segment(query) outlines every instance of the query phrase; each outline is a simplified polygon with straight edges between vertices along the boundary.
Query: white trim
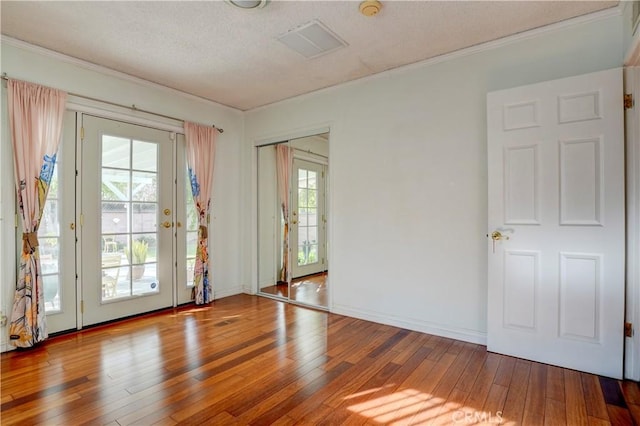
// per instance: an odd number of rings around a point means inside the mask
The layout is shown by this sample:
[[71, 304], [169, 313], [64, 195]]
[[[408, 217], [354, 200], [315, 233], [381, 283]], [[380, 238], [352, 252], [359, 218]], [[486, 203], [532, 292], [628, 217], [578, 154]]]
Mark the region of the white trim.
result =
[[632, 40], [624, 61], [624, 66], [640, 66], [640, 30], [636, 32], [636, 33]]
[[630, 67], [625, 70], [625, 93], [632, 93], [635, 99], [635, 106], [626, 111], [626, 161], [627, 235], [626, 308], [626, 321], [631, 322], [635, 329], [633, 337], [625, 339], [625, 357], [624, 374], [625, 378], [633, 380], [640, 380], [640, 124], [638, 118], [640, 114], [640, 105], [638, 101], [640, 97], [640, 67]]
[[108, 76], [131, 82], [139, 85], [161, 90], [172, 95], [178, 95], [185, 98], [209, 104], [213, 106], [224, 108], [234, 112], [242, 112], [242, 110], [209, 99], [185, 92], [156, 83], [118, 71], [99, 65], [57, 52], [16, 39], [5, 35], [0, 35], [0, 41], [4, 44], [25, 50], [89, 70]]
[[581, 25], [623, 15], [623, 1], [618, 6], [544, 26], [501, 38], [465, 48], [421, 61], [391, 69], [371, 75], [324, 88], [246, 110], [244, 112], [252, 112], [293, 101], [298, 101], [354, 85], [371, 81], [389, 76], [396, 75], [419, 68], [436, 64], [492, 50], [522, 41], [532, 39], [548, 33], [557, 32], [573, 26]]
[[184, 134], [183, 122], [178, 120], [173, 120], [160, 117], [154, 115], [131, 110], [127, 108], [119, 107], [98, 101], [90, 100], [71, 95], [69, 95], [66, 106], [68, 110], [75, 111], [108, 119], [149, 127], [160, 130]]
[[314, 136], [321, 134], [330, 132], [330, 126], [327, 122], [319, 124], [314, 124], [285, 132], [280, 132], [260, 137], [254, 138], [254, 142], [253, 147], [257, 147], [281, 142], [285, 142], [290, 140]]
[[344, 305], [334, 305], [334, 309], [330, 313], [338, 314], [382, 324], [403, 328], [424, 333], [463, 341], [477, 344], [486, 345], [487, 336], [486, 333], [462, 328], [451, 327], [437, 323], [412, 319], [402, 318], [382, 313], [354, 308]]

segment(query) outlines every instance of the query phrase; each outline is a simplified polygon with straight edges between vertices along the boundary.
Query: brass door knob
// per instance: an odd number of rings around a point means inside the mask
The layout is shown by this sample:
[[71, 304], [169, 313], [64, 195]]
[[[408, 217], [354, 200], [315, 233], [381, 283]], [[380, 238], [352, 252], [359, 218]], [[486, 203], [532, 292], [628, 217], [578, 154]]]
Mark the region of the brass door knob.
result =
[[491, 235], [492, 240], [496, 241], [499, 240], [509, 240], [509, 236], [502, 235], [501, 232], [496, 230]]
[[162, 226], [166, 228], [169, 228], [173, 225], [170, 222], [166, 221], [161, 224], [161, 226]]

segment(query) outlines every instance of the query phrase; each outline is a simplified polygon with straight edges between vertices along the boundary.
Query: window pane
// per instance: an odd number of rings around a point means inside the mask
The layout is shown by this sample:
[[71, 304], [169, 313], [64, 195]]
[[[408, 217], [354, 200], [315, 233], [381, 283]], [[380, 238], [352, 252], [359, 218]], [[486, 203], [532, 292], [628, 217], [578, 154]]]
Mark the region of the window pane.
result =
[[159, 292], [159, 285], [157, 277], [157, 263], [149, 263], [142, 265], [132, 265], [132, 295], [138, 295]]
[[305, 207], [308, 205], [307, 200], [307, 194], [308, 190], [300, 188], [299, 190], [298, 188], [298, 206], [301, 207]]
[[313, 226], [317, 225], [317, 209], [313, 208], [309, 208], [308, 210], [307, 208], [308, 213], [307, 224], [309, 226]]
[[120, 202], [102, 202], [102, 234], [108, 234], [119, 233], [128, 231], [127, 220], [127, 204]]
[[312, 244], [316, 244], [317, 242], [318, 228], [314, 226], [312, 227], [307, 228], [308, 232], [308, 241]]
[[186, 246], [187, 258], [191, 257], [195, 257], [196, 253], [196, 250], [198, 235], [197, 231], [193, 232], [194, 231], [190, 231], [186, 233]]
[[301, 188], [307, 188], [307, 171], [302, 169], [299, 169], [298, 174], [298, 187]]
[[115, 168], [128, 169], [130, 165], [130, 140], [128, 139], [111, 136], [107, 135], [103, 135], [102, 140], [102, 167], [111, 167]]
[[45, 312], [50, 313], [55, 312], [60, 310], [59, 282], [59, 274], [55, 274], [51, 275], [43, 275], [43, 286], [45, 306]]
[[47, 238], [40, 238], [39, 241], [40, 247], [39, 247], [42, 272], [44, 274], [59, 273], [59, 246], [60, 242], [59, 238], [51, 237]]
[[[54, 168], [54, 172], [51, 179], [47, 196], [47, 200], [52, 200], [58, 198], [58, 188], [59, 184], [58, 175], [58, 171], [60, 167], [60, 162], [57, 162]], [[57, 155], [57, 158], [60, 158], [60, 148]]]
[[312, 188], [310, 189], [316, 188], [317, 174], [317, 172], [313, 171], [308, 171], [308, 188]]
[[315, 245], [310, 245], [308, 248], [308, 254], [307, 263], [309, 264], [318, 262], [318, 246], [314, 244]]
[[157, 171], [157, 145], [153, 143], [138, 141], [133, 140], [133, 156], [132, 169], [137, 170], [151, 171], [153, 172]]
[[55, 236], [59, 235], [59, 226], [58, 209], [59, 205], [57, 200], [48, 200], [45, 205], [41, 221], [38, 232], [38, 236]]
[[154, 232], [157, 228], [157, 204], [153, 203], [132, 203], [132, 232]]
[[191, 287], [194, 285], [193, 282], [194, 276], [195, 258], [191, 258], [186, 260], [187, 280], [187, 284], [186, 282], [187, 287]]
[[157, 173], [133, 172], [132, 175], [133, 182], [132, 189], [132, 201], [141, 201], [152, 202], [157, 200]]
[[129, 201], [129, 188], [130, 172], [126, 171], [110, 169], [102, 169], [102, 200], [110, 200]]

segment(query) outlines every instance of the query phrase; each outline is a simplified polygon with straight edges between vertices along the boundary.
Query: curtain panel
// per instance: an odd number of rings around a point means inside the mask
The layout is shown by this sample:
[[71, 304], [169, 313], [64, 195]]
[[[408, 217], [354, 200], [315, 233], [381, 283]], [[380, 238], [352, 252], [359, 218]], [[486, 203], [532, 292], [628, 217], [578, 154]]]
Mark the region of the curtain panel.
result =
[[198, 238], [194, 271], [194, 292], [193, 297], [196, 304], [207, 304], [213, 300], [212, 279], [208, 252], [209, 220], [213, 182], [216, 137], [218, 132], [215, 128], [203, 126], [185, 121], [186, 154], [188, 167], [188, 171], [193, 198], [198, 216]]
[[280, 281], [289, 283], [291, 279], [291, 271], [289, 257], [289, 210], [290, 188], [290, 183], [292, 167], [293, 153], [293, 149], [285, 144], [278, 144], [276, 147], [276, 161], [277, 181], [278, 193], [284, 222], [282, 240], [282, 268], [280, 272]]
[[62, 91], [20, 81], [9, 80], [7, 84], [8, 92], [8, 114], [14, 157], [14, 166], [16, 191], [22, 226], [22, 247], [18, 275], [9, 331], [11, 344], [17, 347], [31, 347], [47, 338], [46, 319], [44, 306], [43, 285], [37, 235], [56, 161], [56, 156], [62, 132], [62, 126], [67, 94]]

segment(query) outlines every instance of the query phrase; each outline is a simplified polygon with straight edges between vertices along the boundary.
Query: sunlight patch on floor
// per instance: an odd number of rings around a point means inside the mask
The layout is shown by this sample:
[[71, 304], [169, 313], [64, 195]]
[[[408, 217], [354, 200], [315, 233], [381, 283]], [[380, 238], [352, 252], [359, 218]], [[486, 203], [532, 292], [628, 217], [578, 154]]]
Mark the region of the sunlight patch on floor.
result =
[[[504, 424], [506, 420], [500, 411], [491, 413], [482, 411], [438, 397], [413, 389], [404, 389], [348, 406], [349, 410], [378, 423], [389, 425], [409, 424], [414, 425], [445, 425], [458, 424], [462, 425], [481, 424]], [[383, 391], [383, 388], [375, 388], [347, 396], [344, 400], [361, 399], [378, 392]]]

